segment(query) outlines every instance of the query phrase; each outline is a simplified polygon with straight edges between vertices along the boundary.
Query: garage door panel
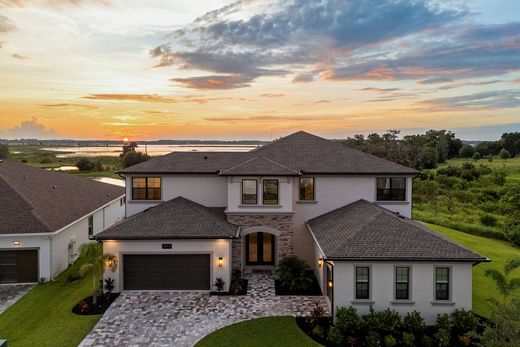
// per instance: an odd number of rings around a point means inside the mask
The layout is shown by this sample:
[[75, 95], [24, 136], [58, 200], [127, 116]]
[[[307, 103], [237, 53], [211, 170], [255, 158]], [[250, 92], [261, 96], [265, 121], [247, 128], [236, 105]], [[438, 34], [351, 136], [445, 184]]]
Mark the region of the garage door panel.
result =
[[12, 251], [0, 251], [0, 283], [18, 283], [37, 282], [38, 278], [38, 250], [14, 250]]
[[209, 254], [183, 254], [169, 255], [150, 254], [146, 255], [123, 255], [124, 279], [124, 289], [129, 290], [210, 290], [210, 258]]

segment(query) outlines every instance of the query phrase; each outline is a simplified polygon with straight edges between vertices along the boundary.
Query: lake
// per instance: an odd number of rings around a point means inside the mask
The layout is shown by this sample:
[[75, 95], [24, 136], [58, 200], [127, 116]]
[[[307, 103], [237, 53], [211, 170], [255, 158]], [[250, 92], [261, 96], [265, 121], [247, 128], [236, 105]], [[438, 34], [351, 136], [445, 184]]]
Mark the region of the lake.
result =
[[[244, 152], [249, 151], [257, 147], [253, 145], [148, 145], [146, 146], [140, 146], [136, 149], [139, 151], [146, 152], [152, 156], [157, 156], [167, 154], [173, 152]], [[65, 152], [62, 154], [57, 154], [57, 158], [80, 157], [109, 156], [119, 156], [122, 150], [122, 146], [94, 146], [90, 147], [84, 146], [72, 146], [70, 147], [50, 147], [42, 148], [41, 150], [61, 152]]]

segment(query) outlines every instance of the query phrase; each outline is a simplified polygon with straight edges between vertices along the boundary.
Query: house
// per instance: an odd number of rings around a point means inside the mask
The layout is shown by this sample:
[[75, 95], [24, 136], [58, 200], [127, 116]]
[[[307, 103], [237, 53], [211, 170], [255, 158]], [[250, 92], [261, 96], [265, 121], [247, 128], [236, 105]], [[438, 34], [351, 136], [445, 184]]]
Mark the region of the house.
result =
[[124, 218], [125, 208], [124, 188], [69, 174], [35, 168], [23, 164], [10, 161], [0, 161], [0, 283], [15, 283], [36, 282], [42, 279], [47, 280], [54, 278], [77, 258], [79, 246], [107, 227]]
[[119, 268], [114, 272], [104, 274], [116, 280], [116, 290], [163, 289], [186, 290], [211, 290], [216, 278], [222, 278], [229, 286], [232, 270], [248, 271], [273, 269], [282, 257], [295, 255], [304, 260], [313, 268], [317, 278], [332, 307], [355, 305], [362, 314], [368, 312], [370, 306], [379, 309], [390, 307], [402, 313], [418, 309], [431, 321], [437, 314], [459, 308], [471, 309], [472, 266], [487, 259], [448, 240], [411, 219], [412, 181], [417, 171], [329, 140], [304, 132], [298, 132], [246, 153], [198, 152], [175, 152], [120, 171], [126, 177], [127, 219], [96, 235], [96, 239], [103, 242], [105, 251], [119, 257]]

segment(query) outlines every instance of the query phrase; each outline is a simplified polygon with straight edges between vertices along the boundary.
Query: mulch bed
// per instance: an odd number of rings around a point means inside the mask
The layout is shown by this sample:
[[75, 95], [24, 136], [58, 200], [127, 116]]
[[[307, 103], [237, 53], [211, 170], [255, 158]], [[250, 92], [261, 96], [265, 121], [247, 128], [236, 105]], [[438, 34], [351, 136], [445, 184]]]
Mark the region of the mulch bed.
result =
[[73, 307], [72, 312], [79, 315], [96, 315], [103, 314], [110, 306], [121, 293], [112, 293], [110, 296], [106, 295], [102, 295], [98, 296], [97, 305], [93, 305], [93, 298], [94, 297], [90, 296], [84, 299]]
[[296, 317], [296, 322], [299, 328], [315, 341], [324, 346], [329, 346], [330, 344], [326, 336], [329, 329], [332, 325], [332, 317], [321, 317], [319, 325], [324, 328], [324, 336], [321, 337], [314, 335], [311, 327], [309, 323], [309, 317]]
[[240, 279], [238, 280], [232, 280], [235, 281], [240, 281], [241, 283], [242, 291], [241, 291], [237, 293], [225, 292], [212, 291], [211, 290], [210, 295], [219, 296], [228, 296], [247, 295], [248, 281], [247, 279]]
[[292, 291], [286, 288], [282, 287], [279, 281], [280, 280], [275, 280], [275, 293], [276, 295], [287, 296], [321, 296], [322, 294], [320, 286], [317, 280], [317, 279], [314, 278], [313, 283], [307, 290], [301, 291]]

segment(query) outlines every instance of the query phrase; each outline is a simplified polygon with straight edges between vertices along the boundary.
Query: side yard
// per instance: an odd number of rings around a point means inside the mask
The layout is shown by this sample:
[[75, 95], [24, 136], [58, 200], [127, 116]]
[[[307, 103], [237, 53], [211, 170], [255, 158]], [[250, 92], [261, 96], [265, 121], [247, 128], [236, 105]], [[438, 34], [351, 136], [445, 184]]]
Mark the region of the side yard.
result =
[[[501, 297], [495, 286], [494, 281], [483, 274], [489, 268], [493, 268], [502, 271], [504, 265], [507, 260], [515, 256], [520, 256], [520, 248], [515, 248], [508, 242], [477, 236], [461, 232], [448, 228], [431, 224], [425, 224], [429, 227], [462, 245], [467, 247], [491, 259], [492, 263], [482, 263], [474, 267], [473, 272], [473, 311], [478, 314], [487, 317], [491, 314], [492, 305], [489, 299]], [[513, 274], [520, 278], [520, 271], [516, 270]]]
[[99, 319], [100, 315], [86, 316], [80, 316], [72, 313], [73, 306], [92, 293], [92, 280], [90, 276], [73, 282], [67, 282], [67, 276], [73, 271], [77, 272], [82, 263], [81, 259], [61, 274], [54, 282], [39, 284], [6, 311], [0, 317], [0, 339], [7, 339], [10, 347], [23, 346], [76, 346], [91, 329]]

